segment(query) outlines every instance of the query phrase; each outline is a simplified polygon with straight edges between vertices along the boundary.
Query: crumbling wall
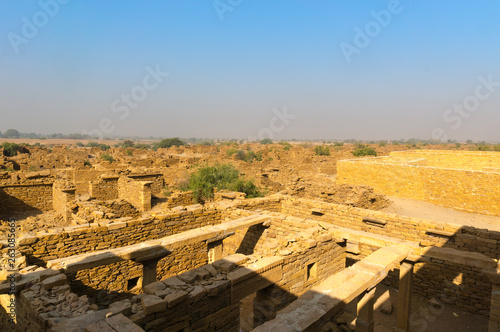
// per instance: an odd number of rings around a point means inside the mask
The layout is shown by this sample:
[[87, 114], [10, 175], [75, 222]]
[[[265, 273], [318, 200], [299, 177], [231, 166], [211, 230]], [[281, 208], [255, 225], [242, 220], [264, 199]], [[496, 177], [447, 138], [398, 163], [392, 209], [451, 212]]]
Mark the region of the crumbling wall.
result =
[[30, 210], [49, 211], [53, 209], [53, 193], [52, 189], [53, 181], [39, 181], [30, 183], [30, 182], [25, 181], [21, 183], [12, 183], [0, 185], [0, 213], [5, 213]]
[[71, 175], [71, 179], [76, 187], [76, 193], [80, 195], [83, 194], [89, 194], [89, 182], [94, 181], [98, 181], [100, 176], [107, 171], [97, 170], [93, 168], [78, 168], [74, 169]]
[[258, 211], [262, 211], [281, 212], [282, 208], [282, 202], [283, 196], [278, 194], [277, 195], [273, 195], [261, 198], [246, 199], [235, 202], [234, 207], [247, 210]]
[[147, 211], [151, 210], [151, 186], [152, 182], [144, 181], [136, 181], [129, 179], [125, 177], [120, 177], [118, 180], [118, 194], [119, 198], [123, 199], [131, 204], [140, 211]]
[[285, 256], [283, 264], [283, 278], [275, 284], [258, 291], [254, 303], [254, 327], [258, 326], [264, 322], [275, 318], [277, 312], [295, 300], [301, 295], [315, 286], [328, 277], [344, 269], [345, 267], [345, 250], [331, 239], [322, 238], [324, 242], [315, 240], [312, 242], [307, 243], [305, 250]]
[[151, 187], [151, 192], [153, 195], [157, 195], [161, 193], [162, 192], [164, 187], [164, 183], [163, 174], [159, 173], [155, 174], [132, 174], [126, 175], [130, 178], [137, 181], [148, 181], [152, 182]]
[[[472, 227], [448, 224], [440, 224], [427, 220], [401, 216], [394, 214], [320, 202], [306, 199], [287, 198], [283, 203], [283, 213], [290, 215], [311, 219], [343, 227], [391, 237], [402, 240], [418, 242], [422, 247], [433, 246], [444, 247], [473, 252], [478, 252], [494, 259], [500, 258], [500, 233]], [[490, 304], [491, 288], [491, 283], [484, 275], [480, 269], [450, 263], [437, 259], [431, 259], [415, 265], [415, 280], [413, 291], [424, 296], [448, 301], [452, 300], [460, 308], [477, 313], [487, 315]], [[361, 244], [354, 252], [358, 253], [347, 256], [353, 260], [360, 260], [379, 248], [367, 245]], [[396, 288], [398, 280], [398, 270], [387, 276], [387, 282]], [[348, 243], [347, 251], [351, 251]]]
[[64, 180], [55, 180], [53, 187], [53, 208], [57, 214], [63, 216], [64, 221], [68, 222], [71, 218], [71, 211], [69, 208], [69, 203], [75, 200], [75, 196], [76, 188], [75, 188]]
[[67, 227], [61, 232], [49, 233], [44, 235], [28, 236], [20, 238], [18, 244], [18, 251], [27, 256], [29, 265], [45, 262], [57, 258], [61, 258], [88, 252], [121, 247], [167, 236], [207, 225], [220, 224], [221, 212], [214, 208], [198, 208], [172, 212], [172, 211], [157, 215], [153, 218], [143, 218], [121, 222], [111, 222], [107, 224], [90, 226], [86, 225]]
[[[83, 226], [67, 227], [64, 232], [20, 238], [18, 251], [28, 256], [29, 264], [42, 264], [52, 259], [61, 258], [89, 252], [121, 247], [167, 236], [208, 225], [220, 224], [220, 213], [217, 209], [196, 207], [191, 209], [160, 214], [153, 218], [147, 218], [110, 223], [106, 225], [93, 227]], [[142, 276], [142, 265], [128, 261], [81, 271], [69, 276], [72, 288], [83, 294], [98, 298], [103, 303], [121, 298], [119, 292], [128, 292], [129, 280]], [[160, 278], [171, 276], [189, 270], [207, 263], [208, 257], [206, 243], [199, 243], [175, 251], [170, 255], [159, 261], [157, 271]]]
[[118, 189], [118, 176], [107, 176], [101, 175], [99, 180], [95, 181], [89, 181], [89, 196], [98, 200], [110, 200], [119, 198]]
[[167, 200], [167, 207], [171, 208], [172, 207], [189, 205], [194, 204], [194, 196], [192, 191], [188, 191], [186, 192], [176, 192], [170, 195]]

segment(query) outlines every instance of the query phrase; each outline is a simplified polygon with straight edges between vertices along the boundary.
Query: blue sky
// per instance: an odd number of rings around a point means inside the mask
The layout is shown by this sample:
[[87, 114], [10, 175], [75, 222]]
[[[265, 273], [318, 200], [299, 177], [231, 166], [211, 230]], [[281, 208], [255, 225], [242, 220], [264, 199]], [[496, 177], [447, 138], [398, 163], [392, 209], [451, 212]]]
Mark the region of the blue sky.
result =
[[[0, 2], [0, 132], [12, 127], [23, 132], [53, 133], [100, 132], [105, 136], [121, 135], [240, 138], [259, 137], [312, 139], [319, 138], [395, 139], [412, 137], [449, 139], [500, 140], [500, 2], [496, 1], [320, 1], [258, 1], [240, 0], [194, 1], [133, 1], [59, 0], [24, 1], [4, 0]], [[147, 77], [151, 70], [166, 73], [157, 82]], [[121, 98], [134, 90], [137, 98], [127, 105]], [[273, 119], [285, 110], [291, 116], [285, 121]], [[469, 103], [468, 110], [459, 112], [454, 106]], [[126, 107], [127, 111], [117, 112], [117, 106]], [[151, 88], [144, 91], [144, 79]], [[357, 51], [346, 55], [345, 48]]]

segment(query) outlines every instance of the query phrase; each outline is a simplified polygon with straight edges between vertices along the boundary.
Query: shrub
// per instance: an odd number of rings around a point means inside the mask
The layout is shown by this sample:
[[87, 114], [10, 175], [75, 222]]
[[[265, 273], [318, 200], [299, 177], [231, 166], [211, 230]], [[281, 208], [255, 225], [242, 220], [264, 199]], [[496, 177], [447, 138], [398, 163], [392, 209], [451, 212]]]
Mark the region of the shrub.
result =
[[84, 144], [82, 142], [78, 142], [77, 141], [76, 146], [80, 147], [84, 147]]
[[150, 148], [150, 145], [141, 143], [142, 144], [137, 144], [136, 143], [135, 148], [138, 149], [146, 150]]
[[284, 145], [284, 146], [283, 150], [287, 151], [291, 149], [290, 148], [293, 146], [288, 142], [280, 142], [280, 144]]
[[476, 150], [479, 151], [490, 151], [490, 147], [488, 145], [484, 144], [479, 144], [476, 146]]
[[330, 156], [330, 148], [328, 146], [324, 145], [322, 146], [316, 146], [314, 149], [316, 155], [319, 156]]
[[126, 152], [128, 156], [132, 156], [133, 154], [131, 150], [129, 149], [127, 149]]
[[386, 146], [386, 142], [380, 142], [379, 145], [381, 147]]
[[101, 159], [104, 159], [102, 160], [107, 161], [111, 163], [115, 161], [115, 160], [112, 156], [107, 153], [105, 153], [101, 155]]
[[126, 148], [134, 147], [134, 142], [131, 140], [124, 140], [122, 144], [123, 147]]
[[3, 155], [8, 157], [12, 157], [18, 154], [19, 151], [21, 150], [22, 146], [15, 143], [4, 142], [4, 143], [0, 145], [4, 150], [3, 153]]
[[492, 150], [496, 151], [500, 151], [500, 145], [494, 145], [494, 149]]
[[169, 148], [173, 146], [177, 146], [177, 147], [181, 146], [186, 145], [186, 143], [178, 138], [169, 138], [161, 140], [159, 143], [158, 143], [154, 145], [153, 149], [156, 150], [159, 148]]
[[247, 163], [251, 163], [255, 160], [260, 161], [262, 161], [262, 152], [260, 152], [260, 151], [256, 153], [253, 151], [248, 151], [244, 159]]
[[334, 146], [340, 146], [338, 147], [344, 146], [344, 142], [336, 142], [335, 141]]
[[375, 150], [374, 149], [361, 144], [358, 144], [355, 149], [355, 150], [352, 151], [352, 154], [356, 157], [366, 156], [368, 155], [377, 156], [377, 154]]
[[91, 141], [85, 146], [90, 147], [97, 147], [104, 151], [105, 151], [111, 148], [111, 146], [101, 143], [96, 143], [98, 142]]
[[235, 158], [239, 160], [245, 160], [246, 156], [246, 153], [242, 150], [237, 150], [235, 154]]
[[257, 186], [250, 180], [241, 179], [238, 171], [232, 164], [217, 164], [213, 166], [203, 166], [199, 168], [192, 174], [191, 174], [181, 186], [181, 190], [189, 190], [193, 191], [196, 202], [203, 202], [208, 199], [213, 197], [213, 192], [214, 188], [221, 190], [232, 190], [246, 193], [247, 197], [255, 197], [262, 196]]
[[257, 153], [251, 150], [249, 150], [246, 152], [242, 150], [238, 150], [235, 152], [231, 151], [231, 155], [234, 154], [236, 159], [239, 160], [244, 161], [248, 163], [252, 163], [254, 160], [261, 161], [262, 161], [262, 152], [257, 152]]
[[260, 140], [260, 144], [264, 144], [264, 145], [268, 144], [272, 144], [273, 143], [272, 139], [268, 138], [267, 138]]
[[237, 153], [238, 150], [234, 148], [230, 148], [232, 149], [228, 149], [226, 152], [227, 156], [230, 157], [236, 153]]

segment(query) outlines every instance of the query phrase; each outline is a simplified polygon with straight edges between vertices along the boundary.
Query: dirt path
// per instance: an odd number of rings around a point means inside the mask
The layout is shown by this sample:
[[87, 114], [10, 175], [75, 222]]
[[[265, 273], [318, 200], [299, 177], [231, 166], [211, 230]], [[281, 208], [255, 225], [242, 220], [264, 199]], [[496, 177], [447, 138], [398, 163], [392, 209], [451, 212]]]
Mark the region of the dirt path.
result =
[[426, 202], [410, 199], [394, 197], [386, 197], [392, 202], [389, 206], [381, 210], [381, 211], [394, 213], [405, 216], [428, 219], [440, 223], [452, 223], [486, 229], [500, 231], [500, 216], [492, 216], [465, 212], [439, 206]]

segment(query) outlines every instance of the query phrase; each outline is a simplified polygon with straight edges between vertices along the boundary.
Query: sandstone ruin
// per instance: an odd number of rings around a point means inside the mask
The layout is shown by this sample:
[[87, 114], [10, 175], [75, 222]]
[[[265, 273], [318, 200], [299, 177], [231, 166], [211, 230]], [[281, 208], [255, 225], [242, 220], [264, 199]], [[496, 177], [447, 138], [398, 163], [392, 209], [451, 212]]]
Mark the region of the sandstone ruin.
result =
[[[412, 295], [432, 299], [432, 306], [448, 305], [489, 319], [489, 331], [500, 331], [500, 309], [499, 230], [406, 216], [380, 211], [388, 202], [384, 195], [408, 197], [474, 213], [500, 216], [500, 153], [422, 150], [395, 152], [383, 157], [354, 159], [342, 151], [331, 157], [314, 156], [310, 150], [295, 146], [288, 151], [266, 148], [262, 162], [250, 164], [233, 160], [226, 155], [225, 148], [195, 146], [145, 151], [137, 150], [132, 157], [119, 148], [110, 151], [117, 161], [113, 163], [101, 162], [99, 149], [82, 148], [71, 151], [61, 146], [49, 154], [34, 150], [32, 154], [1, 160], [0, 165], [14, 166], [18, 171], [0, 173], [0, 210], [2, 251], [0, 281], [0, 331], [167, 331], [171, 332], [226, 331], [349, 331], [350, 327], [342, 318], [349, 304], [356, 307], [355, 331], [374, 331], [377, 287], [385, 285], [398, 290], [393, 325], [395, 331], [411, 331]], [[196, 205], [192, 193], [173, 190], [167, 194], [196, 164], [222, 160], [234, 162], [242, 173], [252, 177], [269, 192], [265, 197], [249, 198], [238, 192], [216, 192], [213, 200]], [[15, 323], [9, 322], [12, 305], [15, 301]], [[11, 252], [15, 254], [15, 267], [9, 262]], [[11, 243], [9, 234], [15, 234], [15, 247]]]

